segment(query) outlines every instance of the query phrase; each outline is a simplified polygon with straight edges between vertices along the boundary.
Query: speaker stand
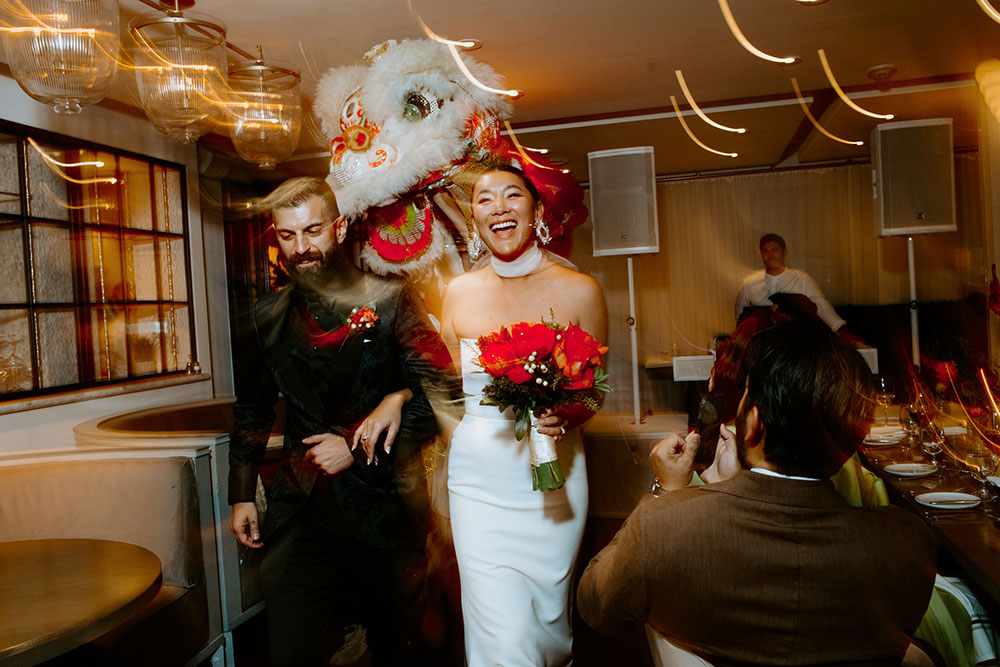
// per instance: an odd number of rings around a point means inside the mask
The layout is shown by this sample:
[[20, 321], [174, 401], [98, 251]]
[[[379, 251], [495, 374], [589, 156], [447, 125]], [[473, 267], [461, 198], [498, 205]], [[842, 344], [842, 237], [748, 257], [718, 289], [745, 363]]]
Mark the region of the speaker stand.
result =
[[630, 331], [632, 370], [633, 413], [634, 419], [632, 423], [639, 426], [644, 421], [640, 411], [639, 390], [639, 373], [635, 296], [633, 262], [633, 258], [628, 255], [627, 261], [629, 298], [629, 315], [626, 321]]
[[915, 263], [913, 237], [907, 236], [908, 267], [909, 275], [910, 303], [911, 340], [912, 360], [913, 365], [918, 368], [920, 367], [920, 354], [918, 320], [918, 306], [916, 298]]

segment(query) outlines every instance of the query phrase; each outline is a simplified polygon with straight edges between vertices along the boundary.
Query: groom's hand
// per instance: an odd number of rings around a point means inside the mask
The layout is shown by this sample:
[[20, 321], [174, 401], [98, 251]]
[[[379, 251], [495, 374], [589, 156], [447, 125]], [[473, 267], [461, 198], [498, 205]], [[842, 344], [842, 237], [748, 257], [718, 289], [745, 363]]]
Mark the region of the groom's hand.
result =
[[314, 445], [306, 453], [305, 458], [322, 472], [327, 475], [335, 475], [350, 467], [354, 462], [354, 457], [345, 439], [341, 436], [329, 433], [323, 433], [310, 436], [302, 440], [303, 444]]

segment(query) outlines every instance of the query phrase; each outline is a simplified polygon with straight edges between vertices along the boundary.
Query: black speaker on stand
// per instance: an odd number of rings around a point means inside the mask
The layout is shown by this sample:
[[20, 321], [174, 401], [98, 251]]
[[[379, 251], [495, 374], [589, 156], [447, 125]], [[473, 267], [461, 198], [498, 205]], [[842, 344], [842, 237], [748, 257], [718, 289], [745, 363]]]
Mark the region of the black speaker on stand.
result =
[[642, 420], [639, 402], [639, 371], [634, 279], [632, 254], [659, 253], [658, 229], [655, 184], [655, 166], [653, 148], [646, 146], [594, 152], [588, 153], [590, 193], [590, 213], [593, 225], [593, 251], [595, 256], [627, 255], [629, 298], [629, 316], [625, 319], [630, 331], [632, 363], [632, 382], [634, 423], [638, 425]]

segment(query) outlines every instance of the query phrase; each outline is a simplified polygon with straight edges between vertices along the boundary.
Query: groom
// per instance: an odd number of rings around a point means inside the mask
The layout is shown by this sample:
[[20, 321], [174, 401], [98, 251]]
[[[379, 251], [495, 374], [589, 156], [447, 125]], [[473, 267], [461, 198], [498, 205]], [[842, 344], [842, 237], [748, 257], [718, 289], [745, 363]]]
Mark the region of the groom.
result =
[[[250, 548], [266, 547], [261, 572], [273, 666], [326, 665], [342, 643], [346, 625], [360, 623], [366, 627], [375, 665], [408, 665], [415, 654], [419, 596], [424, 569], [427, 498], [421, 447], [439, 432], [425, 387], [437, 386], [450, 363], [448, 353], [413, 296], [402, 284], [360, 272], [351, 261], [346, 248], [347, 225], [327, 184], [319, 178], [294, 178], [282, 184], [260, 203], [271, 215], [282, 264], [292, 284], [257, 300], [252, 313], [250, 362], [240, 369], [230, 454], [229, 501], [233, 506], [231, 529], [241, 544]], [[285, 402], [284, 446], [267, 497], [267, 511], [262, 525], [254, 502], [259, 469], [269, 437], [279, 391]]]

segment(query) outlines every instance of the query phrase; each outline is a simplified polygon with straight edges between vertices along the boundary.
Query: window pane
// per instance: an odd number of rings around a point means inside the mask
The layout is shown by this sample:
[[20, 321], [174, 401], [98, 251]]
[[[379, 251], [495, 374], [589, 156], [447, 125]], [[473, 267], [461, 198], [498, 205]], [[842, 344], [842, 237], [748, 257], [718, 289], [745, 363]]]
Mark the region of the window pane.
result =
[[[119, 184], [106, 181], [81, 184], [76, 189], [80, 199], [78, 203], [82, 221], [106, 225], [119, 225]], [[77, 153], [79, 162], [102, 162], [102, 166], [87, 166], [79, 168], [79, 176], [80, 180], [95, 179], [108, 179], [116, 177], [116, 158], [113, 154], [102, 151], [80, 150], [73, 152]]]
[[27, 301], [27, 296], [25, 288], [25, 267], [21, 224], [0, 227], [0, 302], [7, 303], [23, 303]]
[[27, 310], [0, 310], [0, 392], [9, 392], [32, 389], [31, 351]]
[[9, 135], [0, 135], [0, 213], [21, 214], [20, 195], [21, 190], [18, 170], [17, 149], [17, 138]]
[[68, 228], [57, 225], [37, 223], [31, 224], [32, 252], [32, 261], [35, 301], [45, 303], [68, 303], [74, 300], [73, 294], [72, 251], [70, 243], [70, 234]]
[[42, 387], [51, 387], [79, 382], [78, 368], [76, 312], [72, 309], [43, 310], [36, 314], [36, 324], [39, 340], [40, 383]]
[[161, 353], [161, 333], [163, 329], [158, 306], [154, 305], [129, 306], [128, 313], [127, 341], [131, 359], [133, 375], [146, 375], [162, 372], [163, 368]]
[[108, 380], [126, 378], [128, 374], [126, 347], [126, 315], [123, 307], [108, 306], [110, 307], [90, 309], [91, 331], [91, 341], [93, 346], [94, 376], [96, 380]]
[[166, 363], [166, 371], [184, 370], [191, 354], [190, 335], [190, 327], [188, 309], [187, 305], [169, 306], [164, 306], [166, 316], [165, 327]]
[[160, 299], [167, 301], [187, 301], [184, 241], [182, 238], [162, 238], [159, 240], [160, 246]]
[[[68, 221], [70, 199], [68, 189], [69, 182], [56, 171], [66, 172], [64, 168], [52, 164], [49, 160], [66, 162], [65, 151], [48, 145], [37, 143], [37, 147], [29, 142], [25, 142], [28, 167], [28, 190], [29, 216]], [[43, 158], [43, 154], [50, 159]]]
[[180, 171], [156, 165], [154, 169], [156, 193], [156, 205], [158, 225], [158, 230], [176, 233], [183, 233], [183, 209], [184, 203], [182, 197]]
[[155, 240], [153, 236], [136, 234], [129, 234], [125, 236], [126, 250], [126, 268], [128, 279], [128, 298], [136, 300], [158, 300], [157, 285], [155, 247]]
[[147, 163], [124, 157], [119, 159], [119, 166], [122, 180], [119, 185], [121, 189], [123, 212], [122, 219], [124, 225], [132, 228], [152, 230], [152, 214], [149, 167]]
[[85, 264], [86, 284], [86, 299], [93, 303], [124, 300], [126, 296], [122, 267], [120, 244], [117, 232], [101, 231], [91, 228], [83, 234], [83, 255]]

